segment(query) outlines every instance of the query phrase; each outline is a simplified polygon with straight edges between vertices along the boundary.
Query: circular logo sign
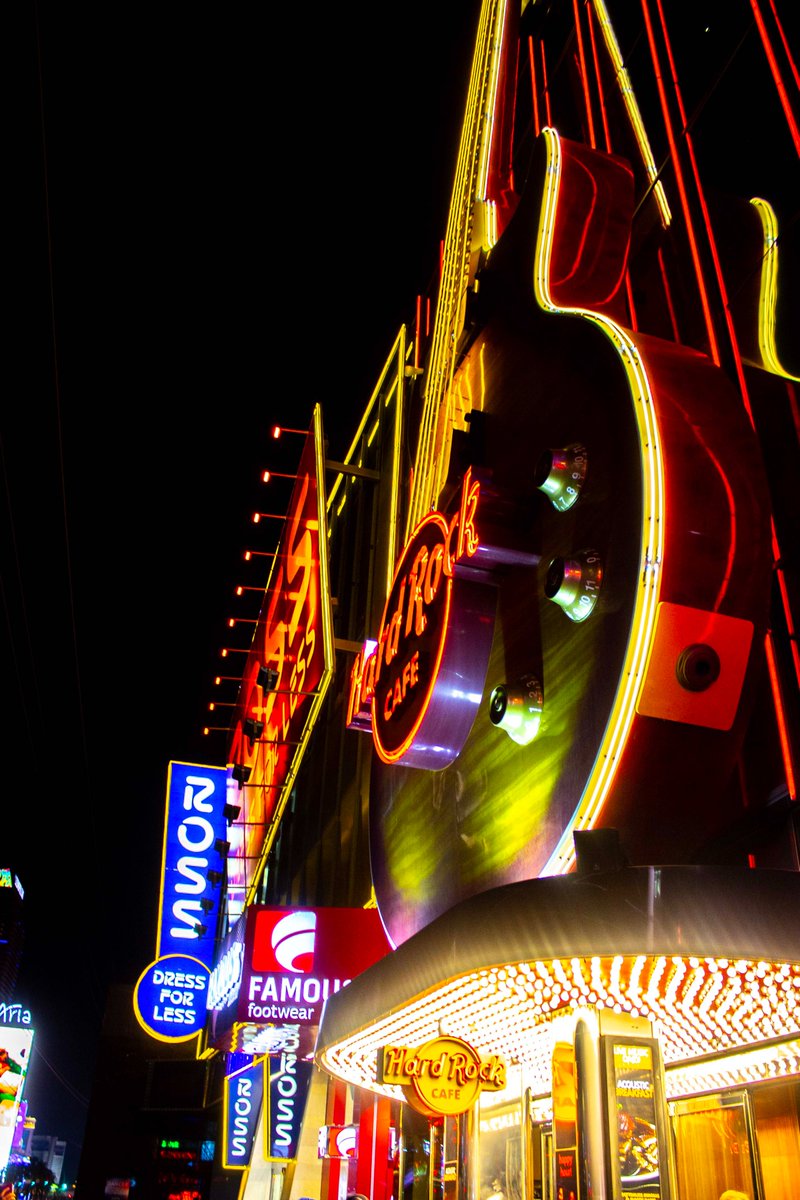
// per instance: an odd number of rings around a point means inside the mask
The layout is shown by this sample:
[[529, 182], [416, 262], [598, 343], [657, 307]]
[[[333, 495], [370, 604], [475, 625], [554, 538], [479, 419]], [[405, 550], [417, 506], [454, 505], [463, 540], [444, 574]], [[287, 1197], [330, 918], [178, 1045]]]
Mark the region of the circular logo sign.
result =
[[506, 1064], [497, 1054], [482, 1057], [475, 1048], [457, 1036], [441, 1035], [419, 1048], [386, 1045], [378, 1052], [378, 1082], [401, 1087], [409, 1104], [426, 1115], [456, 1115], [466, 1111], [473, 1105], [482, 1089], [497, 1091], [506, 1087]]
[[448, 524], [440, 513], [433, 513], [418, 526], [401, 559], [385, 608], [378, 640], [380, 662], [373, 700], [373, 728], [376, 747], [383, 761], [392, 762], [402, 757], [410, 747], [425, 717], [438, 675], [445, 643], [453, 584], [452, 568], [447, 559]]
[[449, 517], [435, 511], [419, 522], [403, 553], [387, 600], [376, 645], [357, 681], [358, 698], [351, 695], [351, 714], [361, 708], [366, 695], [370, 698], [372, 732], [377, 755], [385, 763], [441, 770], [456, 758], [476, 716], [491, 645], [495, 592], [457, 566], [475, 555], [479, 545], [474, 519], [481, 486], [468, 469], [463, 480], [459, 506]]
[[135, 1015], [146, 1032], [156, 1039], [167, 1042], [182, 1042], [198, 1035], [202, 1029], [206, 1018], [208, 987], [210, 975], [209, 968], [199, 960], [186, 955], [172, 954], [154, 961], [142, 972], [135, 986], [133, 1002]]
[[480, 1057], [472, 1047], [460, 1038], [444, 1036], [425, 1046], [423, 1051], [435, 1056], [431, 1062], [428, 1073], [413, 1077], [411, 1087], [414, 1094], [413, 1106], [431, 1114], [455, 1115], [465, 1112], [476, 1102], [482, 1086]]

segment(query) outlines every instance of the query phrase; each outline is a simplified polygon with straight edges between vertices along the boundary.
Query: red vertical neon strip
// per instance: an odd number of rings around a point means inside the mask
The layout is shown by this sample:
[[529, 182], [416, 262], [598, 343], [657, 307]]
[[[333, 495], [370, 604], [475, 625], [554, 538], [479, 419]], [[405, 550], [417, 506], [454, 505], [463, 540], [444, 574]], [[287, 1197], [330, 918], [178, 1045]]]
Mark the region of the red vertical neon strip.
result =
[[786, 385], [790, 409], [792, 416], [797, 437], [800, 441], [800, 413], [798, 410], [797, 395], [794, 385], [787, 380]]
[[[783, 81], [777, 61], [757, 0], [751, 0], [751, 6], [779, 98], [785, 114], [790, 133], [794, 143], [796, 151], [800, 157], [800, 129], [793, 113], [790, 100]], [[795, 80], [797, 83], [797, 76], [795, 71]]]
[[798, 649], [797, 634], [790, 605], [790, 599], [786, 582], [774, 521], [771, 521], [772, 546], [777, 580], [780, 592], [796, 676], [800, 685], [800, 650]]
[[590, 147], [596, 148], [596, 141], [588, 83], [587, 66], [582, 33], [578, 0], [573, 0], [575, 27], [577, 37], [579, 61], [579, 69], [583, 88]]
[[[706, 226], [710, 250], [721, 298], [743, 404], [754, 429], [755, 424], [746, 381], [720, 260], [700, 178], [691, 136], [687, 131], [685, 135], [686, 144], [699, 201]], [[787, 628], [791, 631], [794, 626], [789, 597], [782, 571], [779, 565], [782, 560], [781, 550], [773, 522], [772, 527], [773, 553]], [[656, 0], [660, 17], [681, 120], [686, 130], [686, 116], [678, 81], [662, 7], [662, 0]], [[800, 681], [800, 667], [796, 639], [792, 639], [791, 643], [796, 672]]]
[[770, 6], [773, 17], [778, 30], [783, 48], [788, 60], [796, 85], [800, 90], [800, 73], [792, 55], [784, 30], [776, 10], [774, 0], [770, 0]]
[[673, 336], [676, 343], [680, 345], [680, 336], [668, 278], [664, 263], [662, 249], [658, 249], [658, 258], [668, 310], [673, 331]]
[[797, 800], [796, 784], [792, 758], [791, 747], [781, 694], [780, 683], [773, 643], [773, 633], [769, 630], [765, 643], [766, 654], [771, 687], [773, 695], [780, 744], [789, 795], [792, 801]]
[[552, 126], [552, 121], [546, 63], [545, 50], [544, 42], [540, 41], [540, 47], [543, 82], [543, 91], [545, 102], [547, 126]]
[[[325, 1124], [342, 1125], [345, 1121], [347, 1085], [331, 1078], [327, 1083], [327, 1092], [325, 1116]], [[321, 1182], [321, 1200], [337, 1200], [341, 1190], [340, 1185], [340, 1180], [342, 1172], [342, 1160], [325, 1158], [322, 1163]]]
[[605, 98], [596, 40], [594, 11], [592, 5], [587, 5], [587, 16], [594, 68], [599, 100], [601, 117], [603, 126], [606, 150], [610, 153], [612, 152], [612, 143]]
[[529, 36], [528, 43], [530, 68], [531, 72], [531, 85], [533, 109], [534, 127], [535, 136], [538, 137], [541, 131], [541, 127], [539, 115], [538, 93], [536, 81], [536, 71], [533, 38]]
[[[720, 365], [720, 355], [715, 331], [713, 326], [708, 295], [702, 271], [698, 246], [688, 201], [688, 197], [672, 122], [670, 117], [664, 82], [654, 36], [647, 0], [642, 0], [642, 8], [656, 81], [681, 202], [683, 208], [693, 265], [698, 286], [705, 320], [711, 356], [716, 365]], [[673, 72], [673, 83], [677, 94], [677, 80]], [[666, 31], [659, 5], [659, 11], [666, 38]], [[685, 129], [685, 117], [681, 111], [681, 118]]]

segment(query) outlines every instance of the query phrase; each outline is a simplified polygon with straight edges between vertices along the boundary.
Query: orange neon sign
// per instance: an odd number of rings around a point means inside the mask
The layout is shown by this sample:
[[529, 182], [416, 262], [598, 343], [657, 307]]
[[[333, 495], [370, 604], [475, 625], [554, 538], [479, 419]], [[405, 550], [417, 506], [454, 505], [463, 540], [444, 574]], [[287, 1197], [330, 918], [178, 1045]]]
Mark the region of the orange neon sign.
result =
[[[416, 527], [400, 559], [385, 606], [378, 637], [372, 652], [358, 655], [352, 672], [347, 714], [348, 726], [372, 729], [375, 748], [382, 761], [413, 766], [445, 766], [459, 752], [453, 737], [442, 736], [442, 679], [448, 672], [448, 634], [453, 624], [453, 610], [458, 608], [459, 591], [476, 585], [458, 580], [459, 566], [474, 556], [480, 544], [475, 522], [481, 486], [468, 469], [464, 477], [458, 509], [449, 517], [439, 512], [430, 513]], [[475, 716], [473, 703], [471, 712], [463, 714], [464, 737]], [[455, 716], [452, 697], [447, 702], [448, 722]]]

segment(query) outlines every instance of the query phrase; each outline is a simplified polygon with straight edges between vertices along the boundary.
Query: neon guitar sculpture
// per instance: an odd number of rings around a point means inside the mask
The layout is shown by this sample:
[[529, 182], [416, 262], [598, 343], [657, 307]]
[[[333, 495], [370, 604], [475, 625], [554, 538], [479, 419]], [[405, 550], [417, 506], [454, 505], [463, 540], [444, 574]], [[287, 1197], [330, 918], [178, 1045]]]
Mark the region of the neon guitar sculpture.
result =
[[[409, 512], [408, 541], [438, 513], [438, 534], [401, 561], [384, 620], [382, 672], [374, 693], [384, 727], [403, 716], [420, 676], [444, 668], [458, 731], [449, 747], [445, 697], [415, 761], [413, 744], [421, 722], [389, 752], [375, 753], [369, 803], [374, 886], [384, 924], [396, 944], [465, 896], [508, 882], [569, 871], [574, 863], [573, 830], [617, 826], [633, 862], [686, 861], [718, 825], [766, 624], [771, 565], [766, 491], [755, 438], [731, 382], [708, 357], [691, 348], [628, 328], [625, 282], [634, 200], [634, 173], [626, 161], [542, 130], [524, 188], [516, 196], [508, 185], [508, 108], [515, 67], [516, 30], [503, 4], [484, 4], [449, 222]], [[409, 638], [429, 636], [433, 620], [450, 622], [446, 638], [422, 659], [388, 641], [393, 613]], [[475, 546], [450, 554], [468, 487], [473, 487]], [[448, 588], [448, 617], [434, 613], [440, 586]], [[488, 252], [482, 230], [493, 219], [500, 232]], [[430, 610], [416, 579], [425, 567]]]

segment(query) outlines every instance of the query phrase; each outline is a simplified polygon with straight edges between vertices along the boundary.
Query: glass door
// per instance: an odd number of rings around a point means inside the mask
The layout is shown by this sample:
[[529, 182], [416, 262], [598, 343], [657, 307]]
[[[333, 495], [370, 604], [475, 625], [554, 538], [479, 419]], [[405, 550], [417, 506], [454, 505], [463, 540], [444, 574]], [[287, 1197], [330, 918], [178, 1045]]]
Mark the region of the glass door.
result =
[[670, 1102], [669, 1109], [674, 1139], [679, 1200], [719, 1200], [728, 1189], [739, 1194], [746, 1200], [763, 1200], [758, 1181], [755, 1159], [752, 1120], [748, 1095], [744, 1092], [734, 1092]]

